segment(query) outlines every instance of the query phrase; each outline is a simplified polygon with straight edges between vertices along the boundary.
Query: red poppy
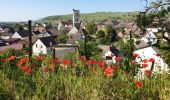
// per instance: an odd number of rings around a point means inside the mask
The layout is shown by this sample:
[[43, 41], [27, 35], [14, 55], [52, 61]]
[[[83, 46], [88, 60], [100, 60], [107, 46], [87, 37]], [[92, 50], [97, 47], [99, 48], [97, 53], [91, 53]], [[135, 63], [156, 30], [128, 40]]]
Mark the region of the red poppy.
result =
[[98, 62], [94, 59], [90, 60], [89, 59], [89, 63], [92, 64], [96, 64]]
[[14, 60], [16, 56], [11, 56], [7, 59], [10, 61]]
[[142, 64], [142, 67], [145, 68], [149, 65], [147, 64]]
[[54, 58], [53, 57], [52, 62], [59, 62], [60, 61], [59, 58]]
[[146, 70], [143, 72], [147, 75], [151, 75], [151, 71], [150, 70]]
[[104, 61], [99, 61], [98, 64], [101, 68], [102, 67], [107, 63]]
[[115, 55], [116, 54], [111, 54], [110, 57], [114, 57]]
[[113, 64], [112, 64], [110, 64], [110, 69], [111, 67], [114, 71], [115, 67]]
[[21, 70], [26, 71], [30, 68], [26, 65], [22, 67]]
[[35, 67], [37, 65], [35, 64], [31, 64], [31, 67]]
[[20, 61], [21, 62], [24, 64], [25, 63], [29, 61], [29, 58], [27, 57], [23, 57], [25, 58], [21, 58]]
[[81, 56], [79, 60], [82, 61], [86, 60], [86, 56], [82, 56], [82, 58]]
[[64, 59], [63, 64], [66, 65], [70, 64], [70, 61], [69, 60], [65, 60]]
[[157, 54], [159, 53], [155, 54], [157, 56], [161, 56], [161, 54]]
[[111, 76], [109, 77], [113, 76], [113, 69], [108, 67], [106, 67], [104, 68], [104, 72], [107, 76]]
[[155, 61], [154, 58], [150, 58], [149, 60], [150, 62], [154, 62]]
[[5, 62], [3, 63], [7, 62], [7, 59], [2, 59], [2, 62]]
[[137, 88], [140, 88], [142, 85], [143, 84], [139, 81], [138, 80], [135, 84]]
[[48, 72], [48, 68], [43, 68], [42, 71], [44, 72]]
[[89, 65], [91, 63], [88, 61], [83, 62], [84, 65]]
[[134, 65], [136, 63], [135, 60], [131, 60], [131, 64]]
[[115, 60], [117, 61], [121, 61], [123, 59], [120, 57], [116, 57]]
[[35, 58], [38, 60], [44, 60], [46, 58], [42, 56], [39, 56]]
[[135, 58], [139, 56], [137, 53], [133, 53], [132, 56], [135, 57]]
[[146, 59], [144, 59], [143, 62], [146, 63], [149, 61]]
[[3, 52], [0, 51], [0, 56]]
[[29, 74], [33, 72], [33, 70], [31, 69], [29, 69], [25, 72], [29, 73]]

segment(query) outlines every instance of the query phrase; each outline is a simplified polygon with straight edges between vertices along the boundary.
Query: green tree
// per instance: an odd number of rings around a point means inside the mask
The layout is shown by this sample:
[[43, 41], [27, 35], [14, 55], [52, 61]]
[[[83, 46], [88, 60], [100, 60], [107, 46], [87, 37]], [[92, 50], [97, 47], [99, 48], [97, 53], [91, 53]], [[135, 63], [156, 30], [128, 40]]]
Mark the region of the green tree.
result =
[[[165, 35], [166, 32], [168, 32], [170, 36], [170, 15], [169, 17], [170, 11], [170, 0], [158, 0], [157, 2], [153, 2], [148, 6], [150, 7], [146, 7], [146, 11], [140, 13], [137, 17], [137, 25], [142, 29], [140, 30], [145, 30], [146, 27], [158, 27], [162, 29], [161, 32], [163, 34], [163, 38], [168, 41], [169, 45], [170, 43], [170, 38]], [[150, 1], [148, 0], [144, 0], [148, 3]]]
[[57, 41], [55, 42], [62, 43], [66, 44], [66, 43], [68, 39], [69, 38], [67, 34], [63, 34], [61, 35], [55, 39]]
[[105, 25], [104, 30], [105, 28], [105, 32], [108, 36], [111, 32], [112, 34], [113, 27], [114, 26], [110, 24], [106, 24], [108, 25]]
[[94, 24], [96, 23], [89, 23], [86, 25], [86, 29], [89, 35], [94, 35], [96, 33], [97, 29], [96, 25]]
[[100, 38], [105, 37], [105, 32], [102, 30], [97, 31], [97, 35], [96, 33], [97, 38]]

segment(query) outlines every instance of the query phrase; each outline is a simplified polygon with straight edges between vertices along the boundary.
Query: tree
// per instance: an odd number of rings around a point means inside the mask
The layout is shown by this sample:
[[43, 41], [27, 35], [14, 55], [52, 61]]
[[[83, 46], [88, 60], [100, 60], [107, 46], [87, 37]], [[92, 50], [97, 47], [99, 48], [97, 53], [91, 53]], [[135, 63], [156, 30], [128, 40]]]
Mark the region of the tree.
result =
[[15, 32], [16, 31], [20, 31], [24, 30], [23, 26], [19, 24], [15, 24], [14, 27]]
[[92, 35], [96, 33], [97, 29], [96, 25], [94, 24], [96, 23], [89, 23], [86, 25], [86, 29], [89, 35]]
[[106, 24], [104, 28], [106, 33], [108, 35], [112, 32], [113, 28], [114, 27], [110, 24], [107, 24], [107, 26]]
[[99, 30], [98, 32], [97, 30], [97, 36], [96, 34], [97, 38], [99, 38], [105, 37], [105, 32], [103, 30]]
[[63, 34], [61, 35], [55, 39], [57, 41], [55, 42], [62, 43], [66, 44], [66, 43], [68, 39], [69, 38], [67, 34]]
[[[164, 39], [168, 41], [169, 45], [170, 43], [170, 38], [168, 37], [166, 37], [165, 33], [168, 32], [170, 36], [170, 19], [169, 15], [170, 11], [170, 0], [160, 0], [156, 2], [152, 2], [151, 5], [148, 5], [150, 6], [145, 8], [147, 9], [143, 12], [139, 12], [141, 13], [138, 15], [136, 22], [137, 20], [137, 25], [142, 29], [140, 30], [144, 30], [145, 32], [145, 28], [148, 27], [158, 27], [162, 29], [161, 32], [163, 36]], [[148, 0], [144, 0], [147, 2], [148, 4]]]

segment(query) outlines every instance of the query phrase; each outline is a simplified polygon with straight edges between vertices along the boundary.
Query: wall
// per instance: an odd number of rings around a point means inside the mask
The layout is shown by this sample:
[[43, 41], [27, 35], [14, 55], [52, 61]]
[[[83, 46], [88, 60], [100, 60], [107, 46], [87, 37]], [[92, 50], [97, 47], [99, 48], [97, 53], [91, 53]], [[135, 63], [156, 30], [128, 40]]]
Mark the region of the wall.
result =
[[[38, 39], [34, 44], [33, 47], [33, 52], [35, 55], [39, 55], [40, 53], [45, 54], [47, 54], [47, 49], [45, 45]], [[37, 48], [36, 46], [37, 43]], [[42, 49], [41, 47], [42, 45]]]

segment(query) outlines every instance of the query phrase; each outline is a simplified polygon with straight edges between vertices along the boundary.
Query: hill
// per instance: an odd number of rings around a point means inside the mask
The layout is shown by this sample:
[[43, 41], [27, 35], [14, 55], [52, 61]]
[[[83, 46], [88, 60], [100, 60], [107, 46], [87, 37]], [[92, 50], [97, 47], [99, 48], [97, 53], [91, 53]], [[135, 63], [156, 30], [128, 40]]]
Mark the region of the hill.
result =
[[[94, 13], [81, 13], [81, 20], [84, 21], [84, 20], [89, 21], [94, 21], [96, 22], [108, 19], [121, 19], [125, 20], [134, 18], [138, 13], [139, 12], [98, 12]], [[72, 20], [72, 14], [67, 14], [69, 15], [61, 15], [49, 16], [45, 17], [42, 19], [43, 21], [52, 20]]]

